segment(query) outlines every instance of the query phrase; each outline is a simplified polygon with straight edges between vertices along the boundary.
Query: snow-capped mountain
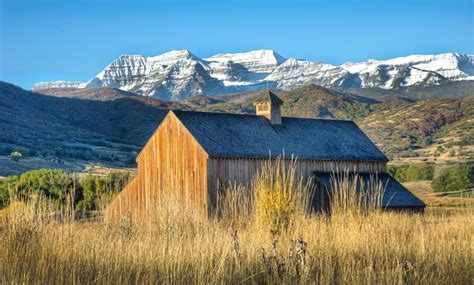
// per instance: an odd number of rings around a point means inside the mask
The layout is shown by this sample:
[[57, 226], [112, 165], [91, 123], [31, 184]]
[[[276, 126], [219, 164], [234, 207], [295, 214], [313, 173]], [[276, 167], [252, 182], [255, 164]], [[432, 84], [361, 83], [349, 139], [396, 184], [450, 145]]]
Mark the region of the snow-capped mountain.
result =
[[110, 64], [94, 78], [87, 83], [86, 88], [101, 87], [113, 87], [143, 95], [166, 99], [182, 99], [194, 94], [216, 94], [220, 93], [223, 85], [220, 81], [214, 78], [209, 75], [209, 68], [205, 62], [185, 49], [181, 51], [172, 51], [158, 56], [150, 57], [146, 57], [139, 55], [121, 56]]
[[35, 84], [33, 89], [39, 89], [58, 88], [82, 88], [86, 87], [87, 83], [78, 82], [62, 81], [55, 81], [53, 82], [39, 82]]
[[437, 55], [414, 55], [386, 60], [371, 60], [359, 63], [346, 63], [339, 66], [290, 58], [286, 59], [272, 50], [257, 50], [244, 53], [220, 54], [205, 58], [201, 58], [186, 50], [168, 52], [157, 56], [149, 57], [138, 55], [124, 55], [115, 60], [88, 82], [84, 83], [59, 81], [50, 83], [42, 82], [35, 85], [34, 89], [73, 87], [82, 88], [113, 87], [143, 95], [164, 99], [179, 100], [194, 95], [214, 95], [239, 92], [259, 89], [268, 86], [288, 90], [310, 83], [326, 87], [349, 88], [358, 88], [375, 87], [389, 89], [405, 88], [411, 86], [428, 86], [440, 84], [445, 81], [474, 80], [474, 56], [456, 53], [449, 53]]

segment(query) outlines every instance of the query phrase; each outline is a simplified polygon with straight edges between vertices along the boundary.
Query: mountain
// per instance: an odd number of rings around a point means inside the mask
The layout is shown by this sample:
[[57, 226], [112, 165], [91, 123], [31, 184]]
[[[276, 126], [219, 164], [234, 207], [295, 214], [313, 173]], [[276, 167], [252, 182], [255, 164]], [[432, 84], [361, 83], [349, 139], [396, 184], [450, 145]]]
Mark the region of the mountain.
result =
[[55, 81], [53, 82], [39, 82], [34, 85], [33, 89], [43, 89], [62, 88], [82, 88], [86, 87], [86, 83], [79, 82], [61, 81]]
[[402, 90], [447, 84], [451, 82], [474, 80], [474, 56], [457, 53], [450, 53], [435, 55], [414, 55], [386, 60], [373, 60], [357, 63], [346, 63], [339, 66], [324, 63], [301, 60], [293, 58], [285, 58], [272, 50], [260, 50], [242, 53], [219, 54], [206, 58], [201, 58], [186, 50], [166, 52], [157, 56], [147, 57], [140, 55], [124, 55], [115, 60], [89, 81], [85, 83], [67, 82], [37, 83], [32, 90], [56, 88], [92, 88], [105, 87], [116, 88], [145, 96], [169, 100], [181, 100], [196, 95], [212, 96], [258, 90], [267, 87], [290, 90], [309, 84], [315, 84], [328, 88]]

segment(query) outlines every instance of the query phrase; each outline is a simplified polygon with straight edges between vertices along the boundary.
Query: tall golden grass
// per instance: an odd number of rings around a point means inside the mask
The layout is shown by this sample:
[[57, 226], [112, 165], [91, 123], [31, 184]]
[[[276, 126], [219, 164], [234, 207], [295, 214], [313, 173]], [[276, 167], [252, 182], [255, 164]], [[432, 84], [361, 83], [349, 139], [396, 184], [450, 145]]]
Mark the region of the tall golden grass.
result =
[[[447, 215], [414, 214], [373, 211], [359, 212], [352, 207], [364, 206], [356, 201], [352, 205], [332, 199], [333, 209], [340, 209], [330, 215], [310, 215], [302, 209], [307, 205], [311, 189], [294, 176], [294, 166], [286, 168], [265, 166], [256, 176], [251, 191], [236, 185], [220, 198], [220, 214], [208, 220], [196, 219], [178, 204], [172, 204], [160, 211], [160, 216], [149, 226], [139, 226], [125, 220], [115, 227], [102, 222], [83, 222], [66, 219], [59, 221], [52, 219], [45, 201], [41, 203], [33, 199], [11, 209], [0, 222], [0, 278], [3, 283], [72, 284], [172, 283], [297, 283], [330, 284], [338, 283], [417, 284], [471, 284], [474, 279], [473, 241], [474, 221], [472, 212], [464, 211]], [[351, 191], [350, 182], [343, 180], [333, 187], [344, 187], [345, 191]]]
[[371, 175], [367, 182], [361, 176], [347, 169], [337, 173], [332, 173], [330, 181], [331, 186], [330, 193], [330, 202], [331, 214], [334, 216], [343, 216], [345, 219], [348, 216], [358, 216], [370, 213], [382, 211], [383, 207], [382, 202], [385, 186], [378, 178], [377, 174]]

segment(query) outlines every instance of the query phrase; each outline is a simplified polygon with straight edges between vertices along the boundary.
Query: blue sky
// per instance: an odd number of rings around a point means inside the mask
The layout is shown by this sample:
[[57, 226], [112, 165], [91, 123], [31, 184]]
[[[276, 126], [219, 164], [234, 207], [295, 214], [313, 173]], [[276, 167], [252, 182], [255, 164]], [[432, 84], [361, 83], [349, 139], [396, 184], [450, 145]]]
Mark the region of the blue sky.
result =
[[199, 56], [204, 57], [223, 52], [239, 52], [257, 49], [274, 49], [283, 56], [300, 58], [338, 64], [349, 61], [361, 61], [372, 58], [383, 59], [417, 53], [426, 54], [450, 52], [474, 53], [474, 1], [413, 0], [389, 1], [338, 0], [328, 1], [205, 1], [185, 1], [55, 0], [0, 0], [0, 80], [13, 83], [28, 89], [36, 82], [62, 80], [85, 81], [91, 78], [113, 60], [122, 54], [134, 54], [155, 55], [174, 49], [188, 49]]

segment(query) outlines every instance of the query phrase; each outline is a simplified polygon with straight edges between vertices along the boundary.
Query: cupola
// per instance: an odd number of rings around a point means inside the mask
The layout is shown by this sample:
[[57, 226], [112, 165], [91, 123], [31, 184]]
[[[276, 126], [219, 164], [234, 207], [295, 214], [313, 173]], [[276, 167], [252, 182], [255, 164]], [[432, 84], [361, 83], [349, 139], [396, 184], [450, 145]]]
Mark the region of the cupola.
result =
[[282, 121], [281, 116], [281, 106], [283, 102], [279, 97], [269, 90], [265, 90], [258, 96], [253, 105], [256, 107], [256, 114], [259, 116], [264, 116], [269, 120], [271, 124], [276, 125], [281, 125]]

